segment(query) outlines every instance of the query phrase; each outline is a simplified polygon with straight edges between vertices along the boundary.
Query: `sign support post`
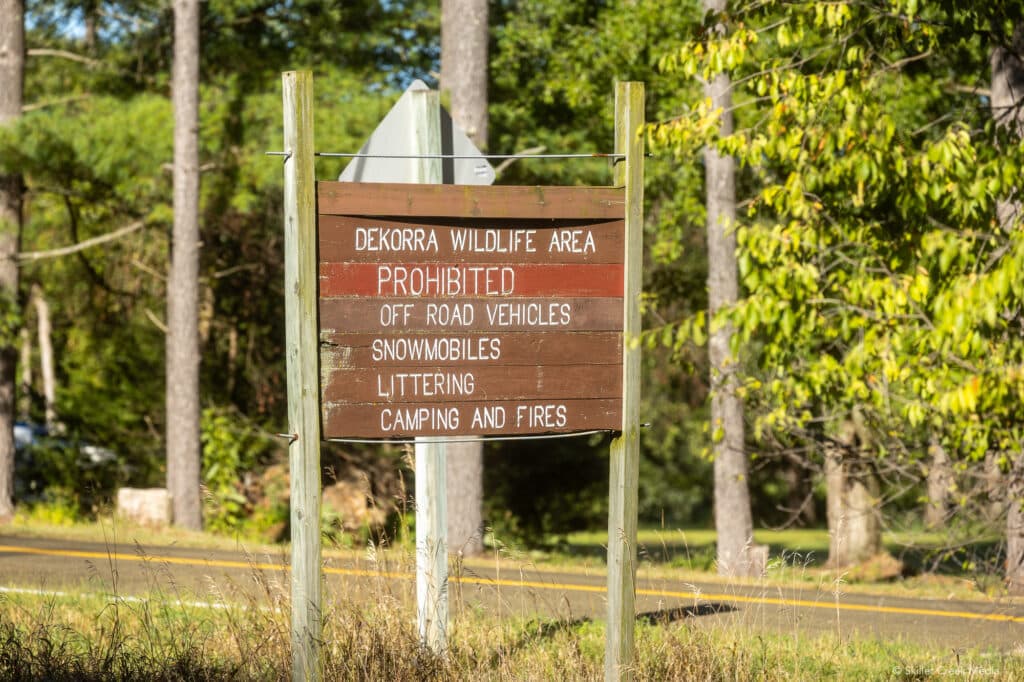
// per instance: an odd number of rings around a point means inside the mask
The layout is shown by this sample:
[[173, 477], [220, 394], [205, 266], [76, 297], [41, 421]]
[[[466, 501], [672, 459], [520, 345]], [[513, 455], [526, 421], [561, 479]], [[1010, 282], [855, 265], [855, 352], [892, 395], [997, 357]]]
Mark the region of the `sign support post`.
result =
[[608, 617], [605, 662], [605, 681], [633, 679], [637, 542], [637, 509], [638, 501], [641, 353], [638, 342], [641, 331], [640, 298], [642, 283], [643, 220], [643, 178], [644, 146], [641, 131], [644, 124], [644, 84], [640, 82], [618, 82], [615, 93], [615, 152], [626, 157], [615, 166], [614, 185], [625, 187], [625, 267], [624, 271], [623, 394], [621, 435], [613, 441], [610, 450], [609, 534], [608, 543]]
[[[448, 610], [447, 577], [447, 515], [446, 464], [447, 446], [441, 437], [417, 437], [415, 445], [416, 559], [417, 587], [417, 623], [421, 642], [438, 655], [446, 650]], [[430, 90], [412, 91], [413, 129], [412, 153], [420, 158], [413, 159], [416, 183], [425, 184], [442, 184], [442, 163], [440, 158], [424, 158], [440, 156], [442, 152], [439, 92]]]
[[[619, 428], [621, 435], [611, 444], [608, 564], [608, 620], [605, 667], [607, 681], [633, 678], [639, 442], [641, 296], [642, 276], [644, 86], [636, 82], [616, 84], [614, 188], [537, 187], [445, 188], [442, 160], [442, 114], [438, 92], [410, 88], [411, 126], [412, 180], [424, 186], [413, 192], [391, 183], [353, 192], [342, 184], [315, 182], [311, 72], [283, 72], [285, 291], [292, 551], [291, 592], [292, 677], [295, 682], [321, 678], [322, 586], [320, 531], [320, 429], [331, 435], [416, 436], [417, 620], [422, 643], [438, 654], [445, 653], [448, 612], [447, 575], [446, 438], [497, 432], [534, 434]], [[439, 226], [388, 227], [402, 216], [443, 218]], [[419, 347], [447, 357], [427, 381]], [[412, 263], [380, 261], [379, 251], [410, 252]], [[372, 215], [378, 224], [349, 224], [354, 216]], [[427, 252], [444, 255], [450, 263], [421, 260]], [[519, 219], [546, 221], [542, 227], [515, 226]], [[421, 344], [391, 332], [414, 331]], [[490, 167], [484, 162], [473, 167], [475, 176]], [[465, 223], [495, 220], [493, 228]], [[371, 341], [380, 324], [388, 332]], [[558, 327], [540, 335], [533, 327]]]
[[284, 219], [287, 392], [288, 396], [290, 497], [291, 515], [291, 612], [292, 675], [293, 682], [321, 679], [320, 642], [322, 635], [320, 513], [321, 478], [320, 471], [320, 422], [317, 231], [313, 130], [313, 88], [311, 71], [282, 73], [285, 162], [284, 167]]

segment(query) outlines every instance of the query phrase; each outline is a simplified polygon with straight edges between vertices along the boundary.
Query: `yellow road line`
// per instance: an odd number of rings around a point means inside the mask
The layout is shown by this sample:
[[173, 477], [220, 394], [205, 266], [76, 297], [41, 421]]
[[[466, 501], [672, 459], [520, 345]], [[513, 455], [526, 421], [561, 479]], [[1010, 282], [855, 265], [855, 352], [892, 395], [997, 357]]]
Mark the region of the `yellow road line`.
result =
[[[693, 600], [728, 602], [888, 614], [914, 615], [1024, 624], [1024, 617], [1007, 614], [992, 614], [907, 607], [841, 603], [808, 600], [656, 589], [636, 589], [637, 595]], [[0, 553], [12, 553], [116, 561], [153, 562], [175, 565], [284, 571], [289, 567], [280, 564], [213, 559], [68, 550], [58, 550], [0, 545]], [[605, 594], [606, 586], [524, 580], [495, 579], [466, 576], [450, 576], [451, 582], [487, 586], [544, 589]], [[410, 580], [414, 577], [411, 573], [349, 568], [324, 567], [325, 574], [361, 577]]]

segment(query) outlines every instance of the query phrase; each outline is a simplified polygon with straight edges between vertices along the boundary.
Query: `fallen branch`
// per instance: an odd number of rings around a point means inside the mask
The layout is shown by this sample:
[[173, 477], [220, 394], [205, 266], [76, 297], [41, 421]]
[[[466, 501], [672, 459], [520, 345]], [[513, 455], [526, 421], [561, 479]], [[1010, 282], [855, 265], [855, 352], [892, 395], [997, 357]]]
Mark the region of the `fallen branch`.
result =
[[144, 225], [144, 221], [137, 221], [106, 234], [85, 240], [76, 244], [51, 250], [27, 252], [19, 253], [16, 259], [20, 262], [32, 262], [45, 259], [70, 255], [101, 244], [118, 239], [141, 229]]

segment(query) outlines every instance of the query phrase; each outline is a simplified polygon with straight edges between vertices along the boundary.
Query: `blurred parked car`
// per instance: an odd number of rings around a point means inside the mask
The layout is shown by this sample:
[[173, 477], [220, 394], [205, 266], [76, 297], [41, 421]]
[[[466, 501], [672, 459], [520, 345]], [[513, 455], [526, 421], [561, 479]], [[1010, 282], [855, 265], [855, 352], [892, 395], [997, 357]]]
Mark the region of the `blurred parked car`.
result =
[[15, 495], [19, 502], [30, 502], [43, 498], [47, 490], [60, 490], [63, 495], [72, 495], [85, 501], [108, 496], [116, 486], [119, 470], [117, 453], [108, 448], [62, 435], [51, 434], [45, 426], [24, 422], [17, 422], [14, 428], [15, 452]]

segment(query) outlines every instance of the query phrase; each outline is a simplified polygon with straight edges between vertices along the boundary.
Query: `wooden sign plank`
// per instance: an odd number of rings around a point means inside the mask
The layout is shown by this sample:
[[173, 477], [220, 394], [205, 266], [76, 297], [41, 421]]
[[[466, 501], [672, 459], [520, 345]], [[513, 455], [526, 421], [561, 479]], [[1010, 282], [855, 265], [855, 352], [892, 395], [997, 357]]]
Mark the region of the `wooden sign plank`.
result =
[[402, 297], [475, 297], [546, 296], [555, 298], [586, 297], [622, 297], [623, 268], [622, 264], [569, 264], [565, 265], [533, 264], [524, 265], [421, 263], [320, 263], [320, 296], [372, 296], [381, 298]]
[[598, 222], [582, 221], [559, 221], [556, 227], [549, 221], [525, 220], [464, 220], [453, 226], [453, 220], [417, 219], [392, 219], [352, 216], [322, 215], [319, 224], [319, 261], [328, 263], [398, 261], [462, 263], [622, 263], [624, 255], [624, 223], [621, 219]]
[[[318, 184], [320, 218], [319, 247], [321, 382], [324, 427], [329, 438], [350, 436], [354, 427], [380, 436], [536, 433], [618, 427], [622, 411], [612, 404], [622, 394], [624, 246], [624, 195], [621, 188], [533, 187], [480, 187], [396, 184]], [[490, 416], [421, 428], [423, 419], [408, 427], [410, 417], [460, 414]], [[529, 417], [533, 408], [556, 415], [554, 421]], [[511, 431], [501, 404], [518, 414]], [[387, 420], [402, 415], [400, 429]], [[570, 415], [567, 402], [580, 408]]]
[[381, 368], [335, 369], [322, 368], [323, 400], [329, 403], [400, 403], [415, 402], [434, 403], [531, 399], [543, 396], [552, 400], [598, 398], [613, 398], [621, 395], [622, 379], [620, 366], [614, 365], [574, 366], [485, 366], [470, 368], [385, 367]]
[[411, 403], [400, 405], [347, 404], [325, 404], [324, 428], [327, 433], [343, 433], [352, 438], [394, 438], [416, 436], [488, 435], [498, 433], [513, 435], [548, 433], [565, 433], [590, 430], [613, 430], [619, 428], [621, 420], [621, 399], [603, 399], [548, 401], [541, 400], [521, 401], [500, 401], [484, 403]]
[[622, 361], [622, 335], [617, 332], [595, 332], [591, 333], [549, 332], [423, 334], [394, 332], [382, 334], [321, 334], [321, 367], [328, 369], [354, 369], [360, 367], [427, 367], [491, 365], [620, 365]]
[[342, 331], [362, 333], [390, 330], [433, 332], [442, 331], [458, 332], [479, 331], [616, 331], [622, 328], [622, 298], [578, 298], [572, 299], [526, 298], [435, 300], [408, 298], [391, 298], [385, 301], [376, 298], [332, 297], [321, 298], [319, 311], [321, 336]]
[[623, 218], [625, 203], [623, 188], [601, 187], [483, 186], [451, 185], [421, 185], [397, 183], [349, 183], [320, 181], [317, 185], [319, 213], [334, 215], [436, 217], [491, 219], [513, 218], [536, 219], [577, 219], [618, 220]]

